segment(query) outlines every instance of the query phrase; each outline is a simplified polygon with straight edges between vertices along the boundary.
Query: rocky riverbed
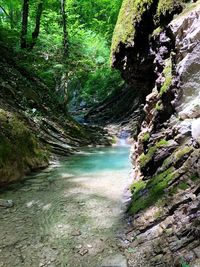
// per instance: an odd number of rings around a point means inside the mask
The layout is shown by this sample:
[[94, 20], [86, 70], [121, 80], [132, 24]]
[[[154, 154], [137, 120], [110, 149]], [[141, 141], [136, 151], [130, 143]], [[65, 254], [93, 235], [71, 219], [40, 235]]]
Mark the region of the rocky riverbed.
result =
[[123, 212], [125, 207], [124, 203], [123, 194], [129, 178], [130, 167], [128, 162], [129, 152], [129, 147], [118, 148], [108, 148], [90, 149], [82, 154], [77, 154], [60, 163], [56, 163], [42, 172], [29, 177], [23, 182], [9, 186], [6, 190], [2, 191], [0, 195], [0, 199], [12, 199], [14, 203], [14, 207], [0, 207], [0, 267], [30, 267], [47, 266], [52, 267], [61, 266], [92, 267], [113, 265], [117, 262], [120, 267], [126, 266], [126, 261], [119, 247], [118, 237], [121, 228], [125, 224]]

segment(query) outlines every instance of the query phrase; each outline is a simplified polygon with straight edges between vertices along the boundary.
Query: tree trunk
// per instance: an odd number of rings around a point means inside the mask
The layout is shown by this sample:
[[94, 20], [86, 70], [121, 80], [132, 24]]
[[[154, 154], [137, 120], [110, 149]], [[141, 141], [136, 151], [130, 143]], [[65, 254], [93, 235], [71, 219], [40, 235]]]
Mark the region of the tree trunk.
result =
[[41, 0], [38, 5], [36, 15], [35, 28], [32, 34], [32, 40], [30, 45], [30, 49], [34, 49], [33, 48], [35, 45], [37, 41], [38, 35], [39, 37], [40, 28], [41, 18], [43, 10], [43, 1]]
[[23, 49], [27, 48], [27, 39], [26, 41], [27, 33], [28, 21], [29, 5], [29, 0], [23, 0], [22, 18], [22, 27], [20, 41], [21, 48]]
[[13, 29], [14, 27], [14, 12], [13, 8], [11, 8], [10, 13], [10, 28]]
[[67, 57], [68, 55], [68, 41], [67, 26], [67, 18], [65, 8], [65, 0], [61, 0], [61, 12], [62, 18], [63, 34], [63, 45], [64, 57]]

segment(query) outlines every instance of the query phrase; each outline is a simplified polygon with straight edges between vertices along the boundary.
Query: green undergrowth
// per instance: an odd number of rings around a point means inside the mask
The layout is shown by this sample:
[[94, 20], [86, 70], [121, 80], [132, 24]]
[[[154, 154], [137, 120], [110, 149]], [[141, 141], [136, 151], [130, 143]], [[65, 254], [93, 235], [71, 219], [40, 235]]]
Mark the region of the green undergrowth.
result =
[[5, 183], [20, 178], [29, 170], [47, 165], [48, 161], [46, 152], [41, 148], [36, 138], [32, 133], [19, 118], [15, 115], [9, 112], [0, 109], [0, 183]]
[[165, 190], [168, 186], [169, 182], [176, 178], [178, 174], [174, 171], [174, 167], [169, 168], [163, 172], [151, 178], [151, 180], [147, 181], [139, 181], [133, 184], [131, 188], [133, 193], [132, 200], [132, 202], [129, 208], [129, 213], [134, 214], [149, 207], [158, 201], [165, 194]]

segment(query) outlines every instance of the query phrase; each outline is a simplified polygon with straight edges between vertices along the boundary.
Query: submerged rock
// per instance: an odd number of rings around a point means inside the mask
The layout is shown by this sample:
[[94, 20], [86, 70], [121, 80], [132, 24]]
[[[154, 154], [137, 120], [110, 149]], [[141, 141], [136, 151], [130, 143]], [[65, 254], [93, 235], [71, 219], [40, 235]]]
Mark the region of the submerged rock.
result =
[[14, 204], [13, 200], [8, 200], [0, 199], [0, 207], [9, 208], [10, 208], [14, 206]]

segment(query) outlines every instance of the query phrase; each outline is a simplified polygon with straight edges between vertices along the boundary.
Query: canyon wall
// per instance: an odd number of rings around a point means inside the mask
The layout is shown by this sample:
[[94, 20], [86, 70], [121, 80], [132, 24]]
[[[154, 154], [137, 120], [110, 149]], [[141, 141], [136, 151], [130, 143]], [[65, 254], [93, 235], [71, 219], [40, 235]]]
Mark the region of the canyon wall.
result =
[[[138, 94], [145, 98], [143, 112], [143, 119], [136, 139], [132, 149], [132, 159], [134, 167], [133, 182], [131, 187], [132, 199], [129, 209], [131, 216], [131, 229], [126, 236], [128, 252], [132, 249], [131, 253], [126, 252], [130, 266], [200, 266], [200, 134], [200, 19], [200, 1], [185, 4], [181, 1], [173, 1], [173, 5], [164, 8], [162, 1], [124, 1], [114, 35], [112, 54], [113, 66], [120, 69], [124, 78]], [[123, 36], [125, 24], [130, 26]], [[166, 5], [171, 1], [165, 1]]]

